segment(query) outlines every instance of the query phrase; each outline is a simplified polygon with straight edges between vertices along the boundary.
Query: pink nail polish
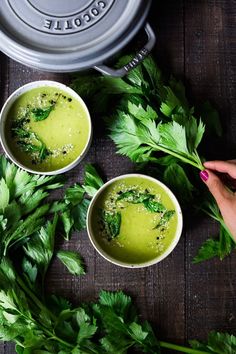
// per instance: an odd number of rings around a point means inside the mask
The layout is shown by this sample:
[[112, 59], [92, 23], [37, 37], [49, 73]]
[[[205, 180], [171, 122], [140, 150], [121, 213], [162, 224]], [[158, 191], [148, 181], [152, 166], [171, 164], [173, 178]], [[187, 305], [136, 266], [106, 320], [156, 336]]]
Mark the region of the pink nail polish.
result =
[[200, 172], [200, 176], [203, 181], [206, 182], [208, 179], [209, 175], [207, 171], [205, 170], [204, 170]]

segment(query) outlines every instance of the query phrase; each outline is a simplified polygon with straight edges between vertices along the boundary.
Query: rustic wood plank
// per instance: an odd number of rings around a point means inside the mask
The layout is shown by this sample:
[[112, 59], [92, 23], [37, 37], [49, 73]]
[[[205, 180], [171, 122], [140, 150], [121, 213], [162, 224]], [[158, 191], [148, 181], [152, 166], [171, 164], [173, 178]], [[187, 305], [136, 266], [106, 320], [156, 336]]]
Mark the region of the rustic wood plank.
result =
[[[144, 316], [152, 322], [158, 336], [177, 343], [183, 343], [185, 336], [185, 277], [184, 250], [185, 230], [180, 241], [173, 253], [161, 263], [146, 270], [145, 297], [146, 304], [139, 303], [142, 311], [146, 308], [146, 316], [144, 311]], [[184, 70], [184, 12], [183, 5], [184, 1], [178, 1], [168, 0], [164, 2], [154, 2], [151, 12], [151, 23], [155, 30], [157, 38], [157, 43], [154, 50], [154, 55], [157, 60], [158, 65], [168, 74], [172, 73], [178, 77], [182, 77]], [[140, 302], [140, 294], [138, 300]]]
[[[222, 139], [215, 145], [211, 147], [210, 158], [235, 158], [235, 136], [236, 132], [235, 113], [236, 108], [235, 91], [236, 86], [235, 29], [236, 10], [234, 1], [219, 1], [215, 0], [205, 1], [193, 1], [185, 1], [185, 76], [190, 88], [190, 94], [197, 103], [208, 99], [219, 109], [225, 130]], [[235, 276], [236, 258], [236, 253], [223, 261], [214, 260], [198, 265], [192, 265], [191, 260], [201, 243], [208, 237], [217, 232], [218, 226], [211, 220], [202, 218], [195, 221], [194, 228], [189, 229], [186, 241], [186, 331], [186, 339], [194, 338], [205, 339], [209, 330], [217, 330], [228, 331], [235, 334], [236, 328], [235, 308], [236, 304], [235, 300], [236, 282]]]
[[[235, 293], [236, 281], [235, 277], [236, 259], [235, 255], [222, 262], [215, 260], [199, 265], [192, 265], [191, 261], [202, 241], [218, 228], [210, 219], [200, 217], [192, 223], [186, 223], [186, 229], [175, 251], [165, 260], [159, 264], [145, 269], [130, 270], [117, 267], [107, 262], [95, 252], [85, 232], [73, 235], [71, 242], [63, 244], [62, 248], [78, 250], [85, 260], [87, 267], [87, 275], [80, 278], [72, 277], [56, 259], [50, 270], [47, 285], [48, 291], [66, 296], [74, 303], [94, 299], [101, 289], [115, 290], [122, 289], [134, 297], [144, 318], [151, 320], [160, 338], [178, 343], [191, 338], [205, 339], [208, 331], [212, 329], [226, 330], [236, 334], [235, 303]], [[189, 88], [188, 93], [194, 103], [208, 98], [220, 108], [221, 114], [224, 118], [227, 132], [224, 136], [224, 148], [212, 150], [216, 157], [235, 157], [236, 134], [235, 75], [236, 64], [235, 55], [235, 10], [234, 1], [213, 0], [207, 1], [181, 1], [167, 0], [163, 2], [154, 2], [149, 19], [157, 34], [157, 44], [154, 50], [158, 63], [168, 73], [172, 72], [179, 77], [185, 76]], [[92, 117], [95, 130], [94, 139], [89, 153], [83, 163], [68, 174], [69, 184], [82, 179], [84, 162], [95, 162], [108, 179], [124, 173], [132, 172], [134, 168], [130, 161], [115, 154], [115, 148], [106, 136], [100, 117]], [[16, 63], [1, 54], [0, 58], [1, 92], [0, 105], [11, 92], [23, 84], [35, 80], [50, 79], [68, 83], [68, 76], [40, 72]], [[14, 354], [14, 347], [10, 344], [0, 343], [0, 353]]]

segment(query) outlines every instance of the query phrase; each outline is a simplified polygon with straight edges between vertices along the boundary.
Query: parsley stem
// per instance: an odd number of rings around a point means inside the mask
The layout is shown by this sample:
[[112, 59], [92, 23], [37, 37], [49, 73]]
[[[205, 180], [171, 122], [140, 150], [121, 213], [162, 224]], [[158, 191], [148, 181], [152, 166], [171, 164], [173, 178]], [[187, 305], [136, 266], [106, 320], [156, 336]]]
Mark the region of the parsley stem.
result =
[[55, 315], [48, 310], [35, 295], [24, 283], [20, 277], [18, 275], [17, 280], [17, 281], [20, 286], [31, 298], [34, 302], [41, 310], [46, 312], [51, 318], [52, 320], [56, 321], [57, 319]]
[[53, 339], [59, 342], [69, 348], [74, 348], [74, 345], [71, 344], [58, 337], [54, 335], [49, 331], [47, 331], [49, 335], [50, 333], [51, 335], [51, 339]]
[[226, 225], [223, 219], [222, 218], [218, 220], [221, 225], [224, 230], [225, 228], [225, 230], [228, 234], [234, 243], [235, 244], [236, 242], [230, 231]]
[[15, 338], [14, 341], [17, 345], [24, 348], [24, 346], [19, 340]]
[[208, 354], [205, 352], [194, 349], [181, 346], [165, 342], [160, 341], [159, 343], [162, 348], [165, 348], [173, 350], [183, 352], [181, 353], [196, 354]]
[[202, 211], [209, 216], [218, 222], [219, 222], [222, 227], [228, 234], [234, 243], [236, 244], [236, 242], [230, 231], [226, 225], [224, 221], [220, 215], [221, 214], [217, 215], [216, 215], [212, 213], [207, 211], [205, 208], [201, 208]]
[[198, 155], [197, 154], [198, 160], [198, 162], [195, 162], [188, 158], [183, 156], [183, 155], [177, 153], [164, 147], [160, 145], [153, 144], [149, 144], [154, 150], [159, 151], [157, 150], [164, 152], [177, 158], [188, 164], [189, 164], [199, 169], [199, 170], [203, 170], [204, 168]]
[[[40, 309], [41, 310], [45, 312], [55, 321], [57, 320], [56, 316], [51, 313], [41, 302], [34, 294], [30, 289], [28, 289], [20, 277], [18, 275], [17, 280], [17, 281], [20, 286], [31, 298], [34, 302]], [[44, 326], [43, 324], [43, 326], [38, 323], [38, 327], [39, 325], [45, 333], [51, 337], [51, 339], [53, 339], [70, 348], [74, 348], [74, 346], [69, 343], [58, 337]]]

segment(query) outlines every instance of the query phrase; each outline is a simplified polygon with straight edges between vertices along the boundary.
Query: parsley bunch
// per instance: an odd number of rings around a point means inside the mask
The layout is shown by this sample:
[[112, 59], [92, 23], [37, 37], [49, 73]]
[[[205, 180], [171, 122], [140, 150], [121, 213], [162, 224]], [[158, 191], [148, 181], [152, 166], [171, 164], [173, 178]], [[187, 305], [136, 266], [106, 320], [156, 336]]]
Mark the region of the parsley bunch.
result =
[[[141, 321], [131, 298], [120, 291], [115, 293], [101, 291], [97, 302], [84, 303], [75, 308], [65, 299], [59, 296], [45, 294], [44, 288], [47, 271], [56, 254], [71, 273], [75, 275], [81, 275], [85, 273], [83, 263], [78, 253], [71, 251], [55, 250], [56, 235], [62, 232], [68, 240], [73, 229], [79, 230], [85, 227], [86, 209], [91, 197], [103, 183], [95, 168], [90, 165], [86, 165], [84, 185], [77, 184], [66, 189], [63, 198], [58, 201], [44, 203], [50, 191], [62, 187], [62, 182], [58, 181], [56, 177], [50, 177], [31, 175], [8, 162], [2, 155], [0, 161], [0, 221], [1, 233], [0, 248], [1, 252], [0, 267], [0, 341], [12, 341], [16, 344], [15, 349], [18, 354], [126, 354], [130, 349], [135, 347], [145, 353], [160, 354], [163, 348], [191, 354], [217, 354], [221, 353], [230, 354], [234, 353], [236, 349], [236, 338], [226, 333], [211, 333], [207, 345], [194, 340], [190, 344], [192, 348], [180, 346], [170, 343], [159, 341], [156, 337], [149, 323]], [[46, 221], [46, 217], [53, 213], [52, 221]]]
[[[40, 265], [37, 261], [25, 263], [21, 272], [24, 278], [20, 277], [10, 259], [4, 258], [0, 266], [0, 280], [1, 284], [0, 297], [0, 340], [16, 342], [15, 350], [19, 354], [114, 354], [127, 354], [129, 349], [136, 348], [143, 353], [156, 354], [162, 354], [162, 348], [190, 354], [234, 354], [236, 349], [236, 337], [225, 333], [214, 332], [210, 333], [207, 345], [195, 340], [190, 341], [191, 348], [160, 341], [156, 337], [149, 323], [140, 321], [137, 311], [130, 297], [120, 291], [115, 293], [101, 291], [97, 302], [93, 302], [81, 304], [77, 307], [73, 307], [66, 299], [53, 295], [43, 299], [37, 289], [37, 270]], [[55, 221], [49, 224], [51, 228]]]
[[[70, 239], [72, 231], [80, 231], [86, 227], [86, 221], [87, 209], [92, 196], [103, 183], [102, 180], [93, 166], [87, 164], [85, 171], [84, 186], [77, 183], [65, 190], [64, 196], [61, 200], [53, 201], [46, 201], [46, 198], [50, 196], [50, 192], [63, 186], [62, 178], [57, 176], [42, 176], [29, 174], [8, 161], [4, 156], [0, 155], [0, 263], [7, 257], [15, 252], [24, 252], [25, 256], [22, 260], [22, 266], [24, 271], [28, 276], [30, 280], [35, 279], [39, 273], [43, 284], [45, 275], [54, 253], [54, 244], [55, 232], [61, 234], [66, 240]], [[80, 256], [76, 252], [59, 250], [56, 255], [72, 274], [77, 275], [84, 274], [84, 267]], [[45, 225], [46, 221], [54, 214], [54, 221]]]
[[58, 217], [59, 230], [68, 241], [72, 231], [75, 230], [80, 231], [85, 228], [87, 210], [91, 197], [95, 192], [103, 183], [93, 166], [87, 165], [85, 169], [85, 177], [83, 186], [77, 183], [65, 190], [64, 197], [60, 200], [49, 202], [44, 201], [50, 194], [50, 192], [63, 186], [62, 177], [33, 175], [19, 168], [15, 165], [11, 163], [2, 155], [0, 155], [0, 231], [1, 235], [0, 250], [0, 259], [8, 254], [6, 252], [21, 246], [32, 237], [34, 233], [39, 231], [41, 227], [45, 224], [46, 216], [57, 213]]
[[[109, 135], [116, 145], [117, 152], [128, 157], [139, 166], [143, 167], [170, 187], [177, 196], [183, 207], [193, 205], [219, 222], [220, 228], [219, 235], [209, 239], [203, 244], [193, 262], [198, 262], [218, 256], [221, 260], [235, 248], [235, 242], [231, 234], [225, 225], [216, 202], [210, 196], [205, 187], [198, 183], [197, 171], [204, 169], [202, 162], [204, 158], [200, 156], [198, 148], [203, 139], [204, 134], [213, 135], [211, 134], [221, 135], [221, 127], [218, 114], [207, 101], [197, 110], [189, 104], [185, 94], [185, 89], [182, 83], [173, 78], [166, 79], [151, 57], [147, 57], [143, 63], [131, 71], [123, 78], [118, 78], [103, 76], [97, 74], [77, 76], [71, 84], [74, 89], [91, 103], [91, 107], [95, 107], [97, 114], [103, 114], [109, 131]], [[117, 65], [122, 66], [132, 58], [124, 56]], [[204, 149], [203, 142], [200, 150]], [[110, 116], [106, 116], [110, 110]]]

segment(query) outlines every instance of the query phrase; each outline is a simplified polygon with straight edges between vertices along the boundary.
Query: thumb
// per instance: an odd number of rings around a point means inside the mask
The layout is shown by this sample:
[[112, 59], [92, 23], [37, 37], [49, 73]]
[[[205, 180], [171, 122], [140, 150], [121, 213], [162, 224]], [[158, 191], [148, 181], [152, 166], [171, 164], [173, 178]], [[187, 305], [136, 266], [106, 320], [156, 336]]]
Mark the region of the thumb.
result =
[[214, 197], [217, 203], [220, 208], [226, 204], [232, 196], [230, 192], [225, 186], [217, 175], [212, 172], [208, 170], [204, 170], [200, 172], [200, 176], [203, 181], [207, 186]]

